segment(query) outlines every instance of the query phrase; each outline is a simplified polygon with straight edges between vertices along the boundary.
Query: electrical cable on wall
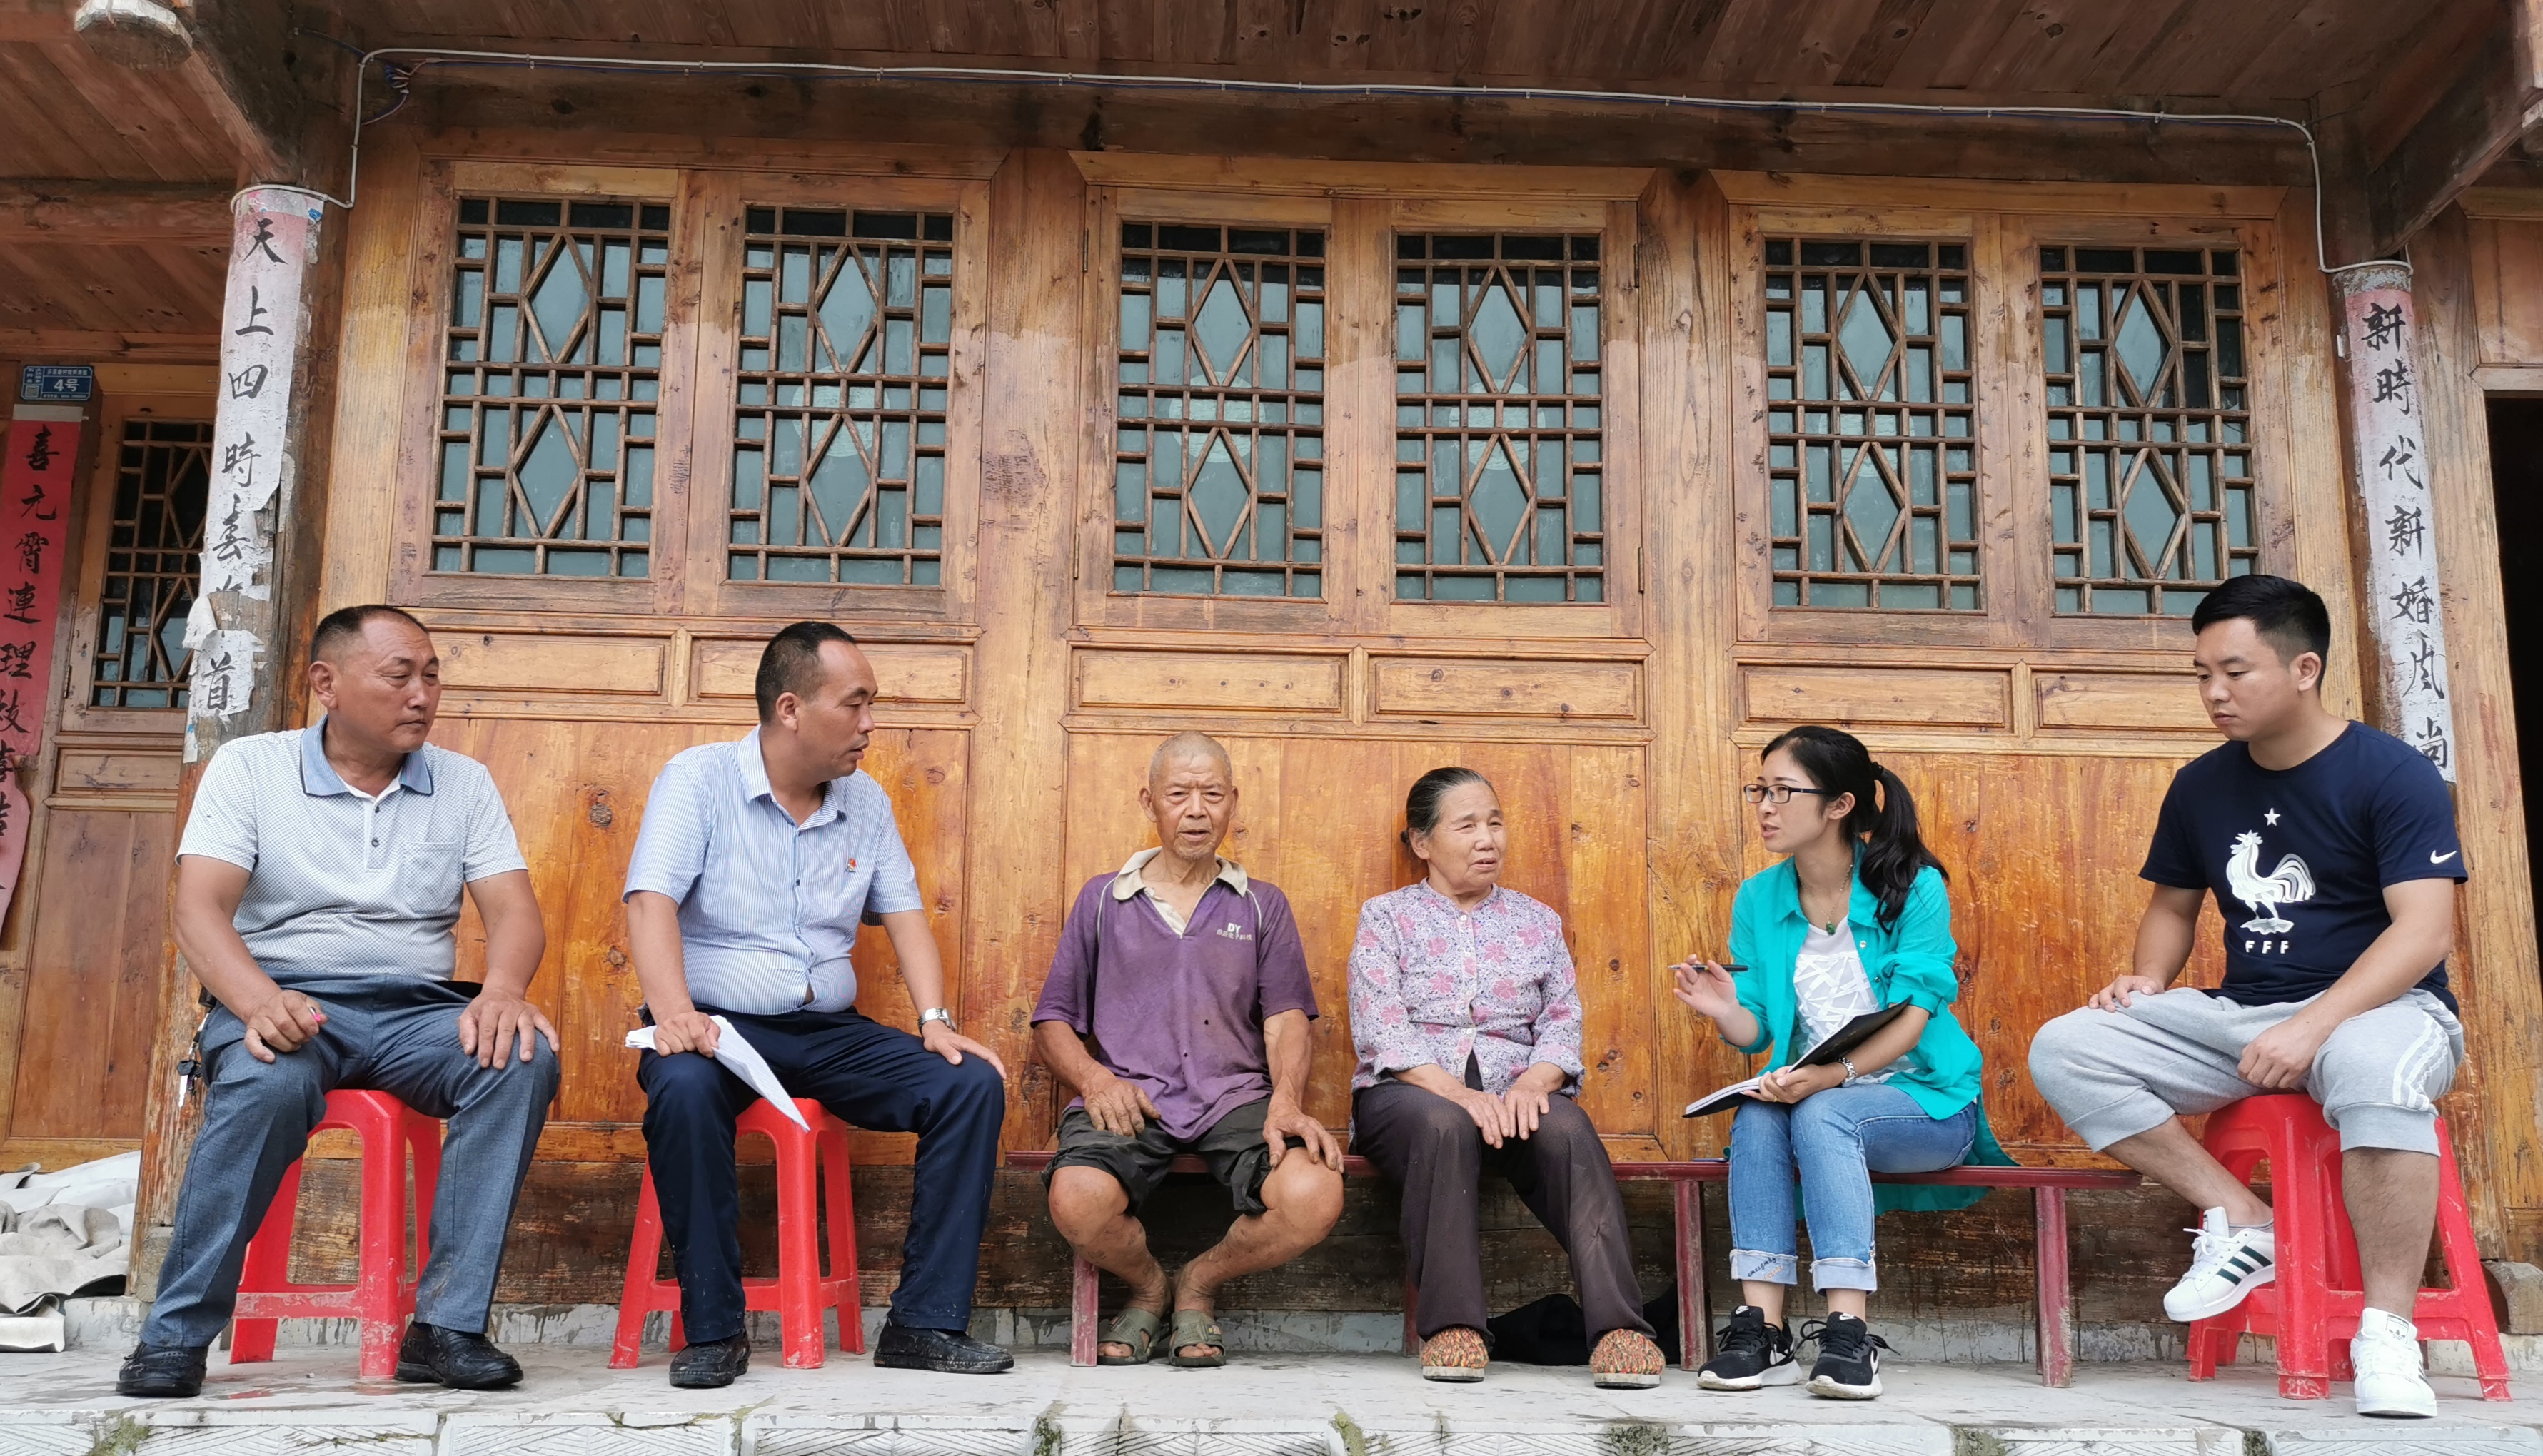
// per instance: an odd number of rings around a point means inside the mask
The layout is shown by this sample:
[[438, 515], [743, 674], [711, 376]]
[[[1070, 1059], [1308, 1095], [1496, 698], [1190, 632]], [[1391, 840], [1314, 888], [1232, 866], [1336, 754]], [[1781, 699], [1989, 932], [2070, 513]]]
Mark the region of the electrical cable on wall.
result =
[[[1578, 89], [1411, 83], [1337, 83], [937, 66], [870, 66], [831, 62], [731, 61], [599, 57], [424, 46], [389, 46], [359, 52], [347, 198], [318, 193], [348, 210], [357, 194], [361, 129], [393, 115], [407, 104], [416, 74], [430, 64], [602, 72], [651, 72], [680, 75], [758, 76], [774, 79], [819, 78], [1031, 85], [1110, 91], [1159, 90], [1300, 96], [1566, 102], [1674, 110], [1867, 115], [1925, 115], [1978, 119], [2148, 121], [2210, 127], [2284, 127], [2298, 132], [2306, 145], [2312, 181], [2317, 268], [2327, 276], [2379, 266], [2411, 269], [2405, 260], [2376, 260], [2334, 267], [2327, 262], [2320, 149], [2310, 125], [2289, 117], [2258, 114], [2173, 113], [2103, 107], [1992, 106], [1894, 102], [1778, 101]], [[361, 113], [369, 63], [378, 59], [397, 102], [367, 122]], [[324, 37], [351, 52], [354, 46]]]

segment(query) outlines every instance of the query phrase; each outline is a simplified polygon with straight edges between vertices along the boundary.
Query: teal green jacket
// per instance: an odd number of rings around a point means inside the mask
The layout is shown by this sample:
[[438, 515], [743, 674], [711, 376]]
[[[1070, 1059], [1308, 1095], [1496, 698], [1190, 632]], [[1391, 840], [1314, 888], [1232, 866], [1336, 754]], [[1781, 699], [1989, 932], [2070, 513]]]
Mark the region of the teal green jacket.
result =
[[[1890, 1066], [1890, 1085], [1908, 1094], [1928, 1114], [1941, 1119], [1975, 1103], [1979, 1114], [1970, 1163], [2005, 1167], [2013, 1164], [1992, 1135], [1982, 1100], [1982, 1055], [1951, 1011], [1959, 991], [1949, 896], [1942, 873], [1929, 867], [1919, 871], [1896, 923], [1885, 928], [1879, 918], [1879, 899], [1856, 877], [1848, 916], [1873, 993], [1884, 1008], [1903, 1003], [1923, 1008], [1930, 1018], [1917, 1044]], [[1775, 1047], [1771, 1070], [1790, 1062], [1797, 1016], [1795, 966], [1810, 927], [1801, 905], [1798, 873], [1789, 859], [1744, 881], [1734, 901], [1731, 956], [1749, 969], [1735, 978], [1739, 1002], [1760, 1024], [1756, 1042], [1736, 1048], [1747, 1056]], [[1959, 1209], [1979, 1200], [1985, 1189], [1904, 1186], [1875, 1186], [1878, 1209]]]

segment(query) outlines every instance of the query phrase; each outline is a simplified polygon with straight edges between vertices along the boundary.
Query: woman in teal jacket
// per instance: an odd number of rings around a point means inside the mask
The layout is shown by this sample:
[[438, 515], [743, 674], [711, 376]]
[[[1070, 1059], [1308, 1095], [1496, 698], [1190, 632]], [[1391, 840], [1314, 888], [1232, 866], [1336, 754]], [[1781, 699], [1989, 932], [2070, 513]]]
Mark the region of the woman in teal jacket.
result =
[[[1831, 1399], [1869, 1399], [1879, 1394], [1879, 1340], [1863, 1319], [1877, 1281], [1873, 1222], [1880, 1208], [1964, 1206], [1981, 1190], [1871, 1187], [1872, 1172], [1926, 1172], [1969, 1162], [2009, 1163], [1988, 1131], [1980, 1099], [1981, 1054], [1950, 1011], [1959, 990], [1944, 870], [1922, 841], [1906, 788], [1847, 732], [1811, 725], [1786, 731], [1767, 747], [1758, 779], [1745, 787], [1764, 846], [1783, 860], [1743, 882], [1734, 901], [1730, 947], [1740, 975], [1709, 961], [1676, 966], [1676, 995], [1744, 1055], [1775, 1048], [1772, 1070], [1734, 1115], [1729, 1156], [1734, 1273], [1743, 1297], [1699, 1382], [1707, 1390], [1751, 1390], [1800, 1378], [1782, 1317], [1786, 1289], [1798, 1280], [1796, 1181], [1810, 1221], [1813, 1280], [1830, 1314], [1801, 1337], [1820, 1343], [1809, 1388]], [[1795, 1063], [1857, 1017], [1903, 1004], [1908, 1009], [1843, 1059], [1812, 1067]]]

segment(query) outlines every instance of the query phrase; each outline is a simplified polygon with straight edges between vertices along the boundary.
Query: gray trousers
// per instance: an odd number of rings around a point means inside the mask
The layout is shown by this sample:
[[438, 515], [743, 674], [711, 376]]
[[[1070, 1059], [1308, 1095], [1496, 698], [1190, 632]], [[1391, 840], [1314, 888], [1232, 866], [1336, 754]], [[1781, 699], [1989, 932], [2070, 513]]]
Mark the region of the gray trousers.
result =
[[473, 988], [394, 974], [284, 978], [281, 983], [318, 1001], [328, 1019], [314, 1039], [267, 1064], [247, 1051], [242, 1023], [224, 1008], [211, 1011], [200, 1039], [208, 1082], [203, 1124], [189, 1161], [153, 1309], [141, 1336], [148, 1344], [198, 1347], [210, 1344], [231, 1317], [247, 1246], [261, 1225], [289, 1165], [301, 1157], [330, 1091], [347, 1088], [386, 1092], [420, 1112], [447, 1121], [441, 1170], [430, 1224], [429, 1255], [417, 1291], [417, 1320], [469, 1334], [484, 1332], [512, 1207], [560, 1079], [559, 1058], [542, 1037], [536, 1060], [489, 1069], [460, 1048], [457, 1022]]
[[[2269, 1091], [2243, 1080], [2236, 1068], [2249, 1041], [2299, 1012], [2309, 1001], [2247, 1007], [2186, 987], [2137, 998], [2122, 1012], [2078, 1009], [2045, 1024], [2033, 1039], [2029, 1061], [2034, 1083], [2060, 1117], [2096, 1151], [2158, 1126], [2174, 1114], [2200, 1114]], [[2340, 1025], [2320, 1047], [2304, 1087], [2349, 1148], [2436, 1153], [2434, 1099], [2447, 1090], [2464, 1055], [2463, 1032], [2456, 1018], [2431, 993], [2416, 989]]]

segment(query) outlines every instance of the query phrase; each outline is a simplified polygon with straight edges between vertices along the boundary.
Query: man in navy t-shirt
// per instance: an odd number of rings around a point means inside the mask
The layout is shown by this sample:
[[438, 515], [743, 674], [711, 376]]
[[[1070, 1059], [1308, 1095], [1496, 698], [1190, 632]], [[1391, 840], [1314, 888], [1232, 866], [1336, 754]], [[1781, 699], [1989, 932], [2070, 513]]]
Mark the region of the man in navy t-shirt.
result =
[[[2156, 886], [2138, 932], [2131, 970], [2039, 1033], [2030, 1051], [2034, 1083], [2085, 1141], [2165, 1185], [2204, 1211], [2191, 1269], [2165, 1298], [2167, 1313], [2184, 1323], [2222, 1314], [2275, 1275], [2271, 1207], [2193, 1139], [2180, 1120], [2265, 1092], [2301, 1090], [2316, 1100], [2343, 1143], [2344, 1190], [2360, 1254], [2366, 1307], [2352, 1348], [2360, 1415], [2433, 1416], [2411, 1320], [2438, 1199], [2434, 1099], [2450, 1086], [2464, 1048], [2443, 962], [2452, 951], [2455, 885], [2466, 874], [2448, 788], [2429, 760], [2393, 737], [2326, 711], [2319, 689], [2331, 629], [2321, 597], [2292, 579], [2255, 575], [2232, 578], [2208, 595], [2193, 618], [2201, 701], [2228, 742], [2180, 770], [2167, 794], [2141, 877]], [[2214, 992], [2171, 987], [2188, 960], [2202, 904], [2211, 891], [2225, 922], [2226, 976]]]

